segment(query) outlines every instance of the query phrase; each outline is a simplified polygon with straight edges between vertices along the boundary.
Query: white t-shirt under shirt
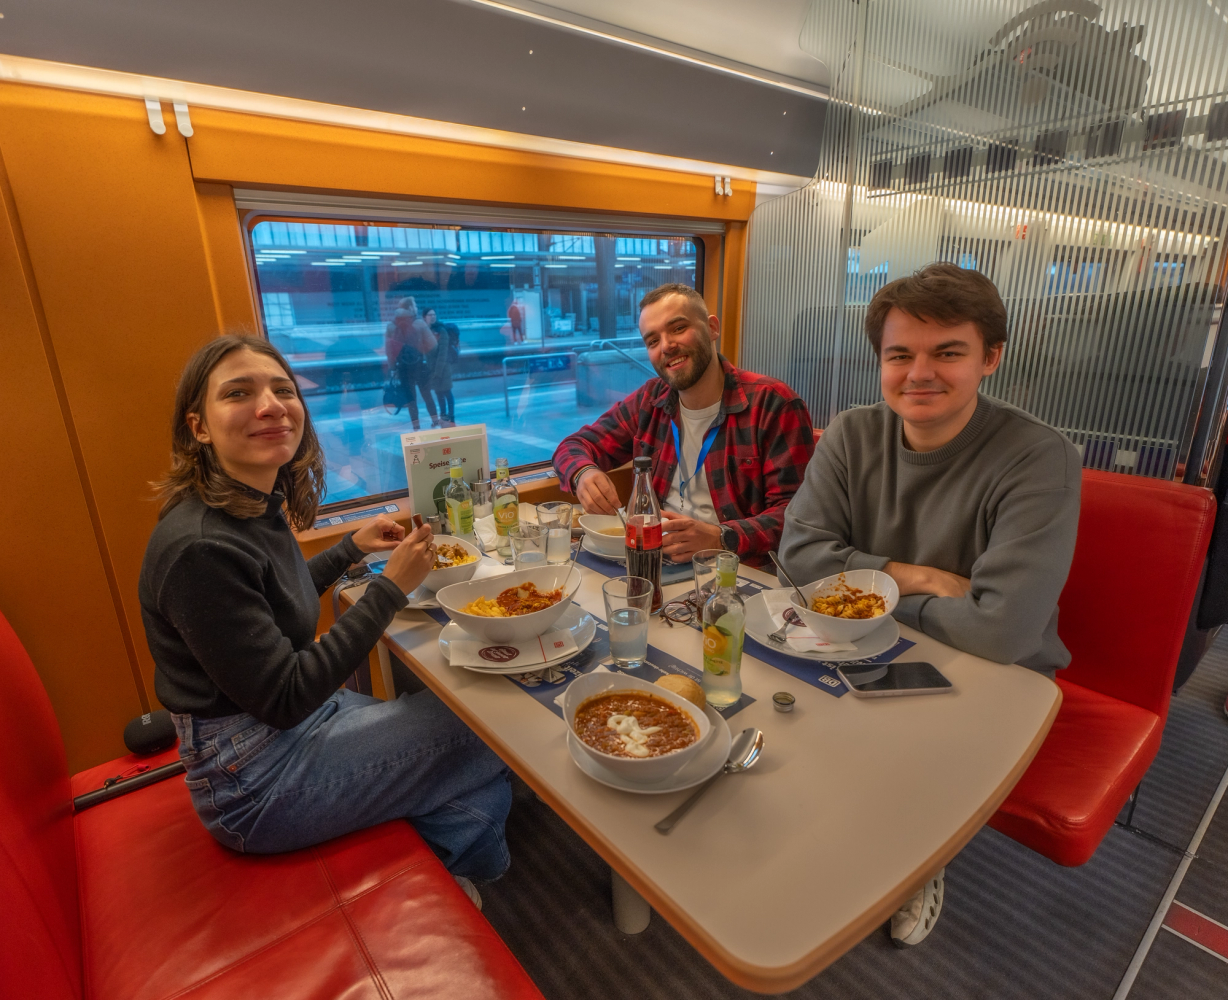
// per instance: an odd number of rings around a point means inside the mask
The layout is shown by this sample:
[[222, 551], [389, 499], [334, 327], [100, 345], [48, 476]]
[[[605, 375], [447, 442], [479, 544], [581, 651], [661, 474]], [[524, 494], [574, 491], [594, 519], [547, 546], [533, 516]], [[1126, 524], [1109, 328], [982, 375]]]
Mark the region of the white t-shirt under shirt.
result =
[[[696, 466], [704, 438], [719, 413], [721, 401], [709, 407], [697, 410], [688, 409], [680, 403], [682, 459], [676, 471], [665, 504], [667, 509], [707, 523], [719, 524], [710, 491], [706, 473], [701, 467], [696, 474]], [[688, 484], [686, 498], [681, 497], [682, 465], [693, 477]]]

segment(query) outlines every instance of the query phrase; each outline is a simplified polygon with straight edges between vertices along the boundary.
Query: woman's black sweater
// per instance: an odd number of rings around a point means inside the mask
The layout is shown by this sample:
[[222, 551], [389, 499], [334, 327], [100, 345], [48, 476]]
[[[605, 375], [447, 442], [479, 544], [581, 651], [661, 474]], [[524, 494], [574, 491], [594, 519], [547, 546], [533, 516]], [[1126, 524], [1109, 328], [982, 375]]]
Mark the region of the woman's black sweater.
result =
[[390, 580], [377, 576], [359, 600], [316, 642], [320, 595], [362, 554], [350, 537], [306, 561], [281, 510], [281, 497], [270, 497], [265, 515], [242, 520], [205, 504], [194, 496], [178, 504], [157, 524], [146, 549], [139, 581], [139, 596], [147, 639], [155, 664], [155, 691], [162, 704], [171, 711], [210, 719], [243, 712], [279, 729], [292, 728], [316, 710], [364, 660], [407, 597]]

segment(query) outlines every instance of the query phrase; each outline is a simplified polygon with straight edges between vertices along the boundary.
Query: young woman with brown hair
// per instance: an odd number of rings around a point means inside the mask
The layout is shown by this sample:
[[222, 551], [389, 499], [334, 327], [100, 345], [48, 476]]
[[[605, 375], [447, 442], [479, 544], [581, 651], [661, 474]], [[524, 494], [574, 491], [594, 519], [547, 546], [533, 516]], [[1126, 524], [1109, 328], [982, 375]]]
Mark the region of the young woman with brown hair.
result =
[[[409, 819], [455, 875], [489, 879], [500, 876], [509, 862], [502, 829], [512, 799], [506, 770], [497, 757], [428, 690], [384, 702], [339, 687], [361, 663], [434, 561], [429, 527], [410, 532], [381, 514], [328, 550], [305, 561], [291, 529], [311, 527], [322, 494], [323, 457], [292, 372], [278, 351], [263, 339], [225, 336], [208, 343], [189, 362], [178, 385], [172, 425], [172, 470], [158, 486], [164, 505], [145, 554], [139, 588], [145, 632], [155, 661], [155, 691], [173, 714], [194, 806], [213, 837], [234, 850], [265, 854], [297, 849], [397, 817]], [[361, 599], [317, 640], [318, 598], [349, 565], [381, 549], [392, 553]]]

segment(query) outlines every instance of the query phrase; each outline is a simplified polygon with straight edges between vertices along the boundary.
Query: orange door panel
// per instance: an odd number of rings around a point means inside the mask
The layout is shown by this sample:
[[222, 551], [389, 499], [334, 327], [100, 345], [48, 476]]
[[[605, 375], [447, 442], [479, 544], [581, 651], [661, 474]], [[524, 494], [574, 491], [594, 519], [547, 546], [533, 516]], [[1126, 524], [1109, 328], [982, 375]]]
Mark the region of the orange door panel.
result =
[[83, 469], [99, 515], [103, 559], [111, 564], [124, 628], [152, 698], [152, 665], [142, 631], [136, 588], [145, 543], [157, 517], [148, 483], [165, 473], [168, 454], [168, 422], [178, 374], [192, 351], [218, 333], [218, 320], [186, 146], [172, 126], [162, 137], [151, 132], [142, 102], [9, 84], [0, 89], [0, 144], [46, 322], [47, 336], [62, 375], [63, 391], [79, 443]]
[[121, 629], [112, 588], [98, 550], [95, 519], [85, 496], [54, 370], [46, 349], [37, 293], [29, 278], [28, 264], [3, 165], [0, 160], [0, 319], [5, 355], [0, 374], [0, 466], [5, 472], [0, 537], [3, 569], [0, 573], [0, 607], [28, 650], [53, 703], [66, 744], [70, 772], [122, 755], [122, 727], [144, 709], [134, 659]]

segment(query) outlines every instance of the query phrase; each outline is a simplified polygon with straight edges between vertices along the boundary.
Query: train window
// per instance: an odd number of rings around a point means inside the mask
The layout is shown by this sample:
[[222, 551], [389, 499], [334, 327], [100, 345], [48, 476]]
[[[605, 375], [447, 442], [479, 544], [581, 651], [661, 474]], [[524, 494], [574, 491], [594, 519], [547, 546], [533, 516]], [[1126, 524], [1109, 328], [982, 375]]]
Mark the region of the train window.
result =
[[250, 242], [266, 334], [289, 360], [299, 380], [327, 458], [327, 506], [400, 494], [407, 488], [399, 435], [416, 427], [485, 422], [491, 457], [507, 456], [513, 468], [548, 461], [561, 438], [597, 416], [652, 375], [637, 329], [639, 298], [666, 281], [698, 286], [701, 241], [685, 237], [489, 229], [419, 225], [309, 222], [265, 219], [250, 225]]

